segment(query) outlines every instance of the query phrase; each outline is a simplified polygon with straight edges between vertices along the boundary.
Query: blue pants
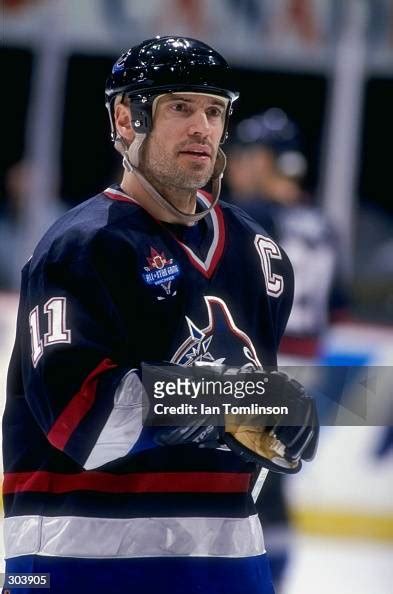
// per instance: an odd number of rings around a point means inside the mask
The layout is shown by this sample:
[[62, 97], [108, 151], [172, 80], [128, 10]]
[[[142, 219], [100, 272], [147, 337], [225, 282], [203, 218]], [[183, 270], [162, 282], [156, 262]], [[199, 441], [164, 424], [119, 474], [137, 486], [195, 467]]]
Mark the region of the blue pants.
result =
[[268, 561], [265, 554], [257, 557], [243, 558], [149, 558], [127, 559], [83, 559], [35, 556], [22, 556], [6, 560], [6, 573], [50, 573], [50, 589], [25, 588], [9, 589], [12, 594], [136, 594], [274, 594]]

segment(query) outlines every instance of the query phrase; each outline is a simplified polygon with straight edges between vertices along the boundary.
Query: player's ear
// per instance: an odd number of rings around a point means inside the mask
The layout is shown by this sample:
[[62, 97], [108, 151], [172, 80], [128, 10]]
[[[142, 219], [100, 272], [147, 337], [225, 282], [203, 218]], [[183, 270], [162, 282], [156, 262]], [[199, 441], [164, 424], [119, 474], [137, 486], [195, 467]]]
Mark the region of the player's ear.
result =
[[123, 103], [119, 103], [115, 106], [114, 115], [115, 123], [117, 132], [121, 136], [130, 144], [134, 138], [135, 134], [132, 126], [131, 119], [131, 114], [130, 107]]

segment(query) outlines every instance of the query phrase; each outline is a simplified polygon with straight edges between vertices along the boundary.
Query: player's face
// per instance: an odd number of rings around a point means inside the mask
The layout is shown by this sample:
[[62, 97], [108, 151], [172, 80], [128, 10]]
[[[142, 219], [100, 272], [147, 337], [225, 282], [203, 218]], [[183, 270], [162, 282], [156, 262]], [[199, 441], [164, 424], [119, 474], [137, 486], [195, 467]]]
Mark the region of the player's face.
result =
[[155, 180], [162, 186], [169, 186], [181, 189], [197, 189], [203, 187], [212, 176], [220, 140], [223, 133], [226, 109], [226, 102], [223, 98], [201, 94], [178, 93], [164, 95], [158, 99], [154, 116], [154, 124], [152, 130], [143, 146], [141, 165], [141, 169], [150, 179]]

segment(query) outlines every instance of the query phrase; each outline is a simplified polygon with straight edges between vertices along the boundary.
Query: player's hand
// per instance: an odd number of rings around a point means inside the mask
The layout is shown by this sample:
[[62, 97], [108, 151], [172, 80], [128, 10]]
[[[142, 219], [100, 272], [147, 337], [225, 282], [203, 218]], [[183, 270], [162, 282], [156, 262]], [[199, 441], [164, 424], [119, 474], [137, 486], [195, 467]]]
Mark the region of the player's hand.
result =
[[[165, 446], [191, 444], [199, 445], [203, 443], [207, 447], [217, 447], [219, 444], [220, 433], [222, 433], [223, 419], [223, 415], [213, 415], [207, 414], [203, 415], [199, 413], [198, 415], [192, 414], [183, 414], [181, 417], [182, 424], [178, 426], [155, 426], [154, 439], [158, 445]], [[142, 378], [145, 373], [150, 374], [160, 381], [167, 382], [175, 382], [179, 379], [187, 379], [198, 382], [207, 372], [213, 374], [221, 372], [210, 366], [189, 366], [187, 367], [165, 362], [162, 364], [154, 364], [142, 363]]]
[[286, 426], [286, 417], [273, 415], [271, 425], [266, 426], [265, 418], [258, 424], [258, 417], [251, 417], [227, 416], [225, 422], [225, 431], [222, 437], [224, 442], [236, 453], [246, 461], [254, 461], [273, 471], [292, 474], [298, 472], [302, 465], [302, 460], [309, 461], [313, 459], [317, 449], [319, 434], [319, 425], [314, 399], [307, 395], [304, 388], [300, 383], [281, 372], [274, 371], [266, 374], [270, 392], [276, 394], [282, 404], [287, 406], [296, 419], [301, 419], [301, 424], [294, 426]]

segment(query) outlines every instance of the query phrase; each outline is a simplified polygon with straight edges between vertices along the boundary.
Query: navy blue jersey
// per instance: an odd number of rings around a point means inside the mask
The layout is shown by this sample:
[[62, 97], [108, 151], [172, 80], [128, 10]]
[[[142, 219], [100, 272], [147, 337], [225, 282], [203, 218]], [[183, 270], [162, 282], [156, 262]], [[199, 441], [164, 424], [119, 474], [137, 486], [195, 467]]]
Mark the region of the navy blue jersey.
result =
[[[261, 528], [249, 491], [257, 466], [244, 462], [224, 446], [213, 449], [194, 445], [158, 447], [154, 441], [154, 428], [143, 427], [139, 370], [142, 361], [165, 361], [190, 366], [196, 361], [219, 362], [240, 366], [275, 366], [278, 347], [290, 312], [293, 292], [293, 274], [287, 256], [257, 223], [236, 207], [222, 203], [194, 227], [165, 224], [154, 219], [115, 185], [63, 215], [45, 235], [23, 270], [16, 340], [9, 371], [6, 408], [3, 420], [5, 539], [8, 568], [21, 568], [21, 559], [39, 559], [41, 571], [44, 558], [78, 560], [103, 560], [103, 569], [113, 560], [124, 580], [146, 575], [146, 560], [165, 560], [168, 573], [172, 562], [187, 558], [178, 571], [186, 573], [190, 560], [195, 559], [193, 586], [187, 592], [241, 592], [232, 575], [249, 574], [249, 584], [242, 582], [242, 593], [270, 594]], [[211, 197], [200, 191], [197, 202], [206, 209]], [[160, 583], [160, 593], [173, 592], [173, 585]], [[147, 586], [134, 591], [149, 593]], [[111, 593], [123, 591], [112, 585]], [[206, 589], [209, 574], [212, 588]]]

